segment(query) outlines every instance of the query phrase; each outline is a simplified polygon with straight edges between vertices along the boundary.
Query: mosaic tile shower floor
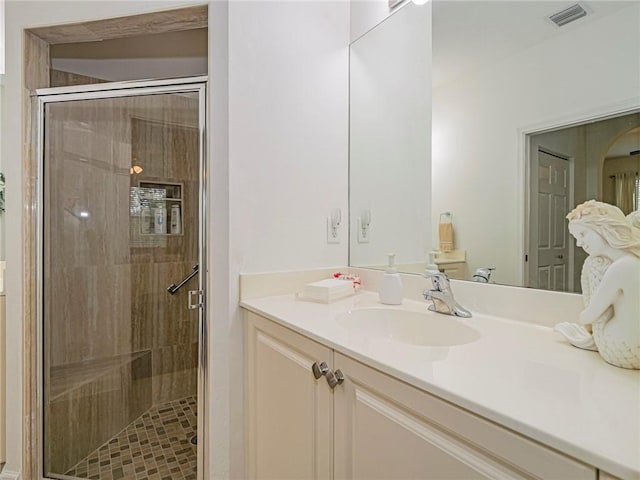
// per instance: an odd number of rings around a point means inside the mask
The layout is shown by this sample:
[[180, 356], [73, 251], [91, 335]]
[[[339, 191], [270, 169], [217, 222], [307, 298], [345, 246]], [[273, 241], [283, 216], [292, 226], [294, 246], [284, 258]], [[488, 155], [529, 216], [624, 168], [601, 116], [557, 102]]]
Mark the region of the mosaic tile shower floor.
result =
[[181, 399], [153, 407], [122, 431], [67, 472], [65, 476], [95, 480], [196, 480], [197, 459], [196, 446], [190, 443], [190, 439], [197, 434], [197, 404], [195, 396]]

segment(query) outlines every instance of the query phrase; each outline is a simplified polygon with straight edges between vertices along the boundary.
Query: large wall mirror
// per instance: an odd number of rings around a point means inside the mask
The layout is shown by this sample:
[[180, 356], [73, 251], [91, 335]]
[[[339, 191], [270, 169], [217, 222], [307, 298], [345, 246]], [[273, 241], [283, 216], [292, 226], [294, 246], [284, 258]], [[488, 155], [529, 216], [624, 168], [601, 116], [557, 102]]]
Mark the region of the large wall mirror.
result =
[[[400, 270], [420, 274], [431, 252], [439, 267], [455, 278], [471, 280], [480, 267], [493, 267], [491, 282], [580, 293], [580, 272], [585, 256], [567, 232], [565, 216], [576, 204], [592, 198], [618, 204], [626, 213], [639, 207], [640, 139], [640, 3], [636, 1], [580, 1], [573, 21], [559, 27], [549, 17], [576, 4], [556, 1], [435, 1], [423, 6], [408, 3], [351, 44], [350, 116], [350, 265], [381, 269], [389, 252], [396, 252]], [[439, 223], [453, 219], [454, 251], [445, 254], [440, 251]]]

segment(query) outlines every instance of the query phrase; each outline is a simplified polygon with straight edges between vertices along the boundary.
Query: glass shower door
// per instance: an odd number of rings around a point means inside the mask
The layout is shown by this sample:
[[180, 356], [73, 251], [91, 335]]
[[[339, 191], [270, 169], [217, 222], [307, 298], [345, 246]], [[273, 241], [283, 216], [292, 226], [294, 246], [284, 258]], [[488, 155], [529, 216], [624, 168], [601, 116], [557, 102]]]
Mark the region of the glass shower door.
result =
[[202, 288], [197, 266], [203, 259], [201, 196], [203, 116], [201, 112], [203, 86], [191, 87], [182, 92], [164, 93], [150, 89], [148, 94], [114, 91], [50, 96], [50, 101], [42, 101], [43, 156], [42, 321], [43, 442], [44, 475], [51, 478], [114, 479], [197, 479], [197, 411], [201, 309], [188, 309], [188, 291]]

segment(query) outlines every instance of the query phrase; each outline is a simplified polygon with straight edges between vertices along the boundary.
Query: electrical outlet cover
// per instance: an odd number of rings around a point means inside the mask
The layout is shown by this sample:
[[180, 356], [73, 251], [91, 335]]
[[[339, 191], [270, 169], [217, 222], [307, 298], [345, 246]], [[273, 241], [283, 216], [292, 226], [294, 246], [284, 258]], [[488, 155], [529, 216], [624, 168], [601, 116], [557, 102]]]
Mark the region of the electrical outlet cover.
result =
[[341, 240], [340, 237], [341, 229], [339, 224], [335, 229], [332, 228], [331, 223], [331, 217], [326, 217], [326, 228], [327, 244], [339, 244]]
[[365, 237], [365, 232], [363, 231], [361, 219], [357, 219], [357, 239], [358, 243], [362, 244], [370, 242], [371, 228], [369, 227], [366, 232], [366, 236]]

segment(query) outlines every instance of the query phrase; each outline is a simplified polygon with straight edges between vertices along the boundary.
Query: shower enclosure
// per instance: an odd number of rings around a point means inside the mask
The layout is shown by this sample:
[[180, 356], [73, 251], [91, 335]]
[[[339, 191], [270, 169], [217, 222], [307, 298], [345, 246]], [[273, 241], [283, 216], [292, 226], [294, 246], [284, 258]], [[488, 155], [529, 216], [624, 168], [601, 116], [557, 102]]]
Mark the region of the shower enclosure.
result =
[[205, 77], [167, 81], [133, 82], [47, 89], [37, 92], [40, 219], [39, 246], [39, 372], [42, 475], [47, 478], [116, 479], [202, 479], [202, 429], [205, 356], [203, 305], [205, 272], [204, 147]]

